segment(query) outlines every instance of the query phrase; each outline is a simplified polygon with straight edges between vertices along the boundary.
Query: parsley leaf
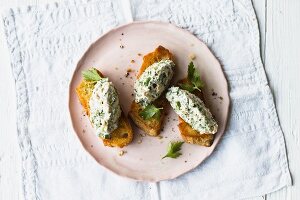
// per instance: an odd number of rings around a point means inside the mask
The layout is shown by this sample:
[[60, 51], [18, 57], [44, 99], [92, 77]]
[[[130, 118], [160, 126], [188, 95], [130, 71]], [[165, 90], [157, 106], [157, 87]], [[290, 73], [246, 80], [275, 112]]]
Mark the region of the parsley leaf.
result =
[[194, 92], [192, 91], [197, 90], [201, 91], [201, 87], [202, 89], [204, 86], [203, 80], [202, 82], [200, 75], [200, 72], [196, 70], [194, 65], [193, 62], [190, 62], [188, 66], [188, 83], [180, 84], [179, 85], [181, 88], [190, 92]]
[[180, 88], [181, 88], [190, 92], [193, 92], [195, 90], [194, 86], [190, 83], [182, 83], [184, 84], [179, 84]]
[[99, 81], [101, 78], [101, 76], [100, 76], [95, 68], [93, 68], [86, 70], [82, 71], [82, 74], [85, 80], [88, 81]]
[[152, 104], [151, 104], [147, 106], [139, 113], [142, 118], [146, 120], [151, 118], [154, 117], [158, 119], [160, 118], [160, 113], [163, 108], [158, 108], [156, 107]]
[[167, 157], [174, 158], [180, 157], [178, 156], [183, 155], [179, 152], [181, 149], [181, 147], [184, 142], [180, 141], [174, 141], [176, 142], [171, 142], [168, 144], [167, 153], [164, 157], [161, 158], [163, 159]]

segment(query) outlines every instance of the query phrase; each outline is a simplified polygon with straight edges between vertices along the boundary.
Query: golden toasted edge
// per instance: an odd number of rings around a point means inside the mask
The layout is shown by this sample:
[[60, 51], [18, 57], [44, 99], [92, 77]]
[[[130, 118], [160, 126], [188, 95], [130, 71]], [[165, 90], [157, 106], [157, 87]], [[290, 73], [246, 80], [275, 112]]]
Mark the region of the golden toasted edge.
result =
[[119, 124], [118, 128], [111, 133], [111, 139], [103, 139], [103, 142], [105, 146], [115, 147], [119, 147], [121, 148], [128, 145], [133, 139], [133, 131], [129, 121], [125, 116], [123, 112], [119, 120]]
[[[101, 138], [105, 146], [115, 147], [119, 147], [121, 148], [127, 145], [132, 141], [133, 137], [133, 131], [131, 126], [130, 123], [125, 115], [122, 110], [122, 112], [121, 116], [119, 120], [119, 124], [118, 128], [111, 133], [111, 139], [103, 139]], [[83, 106], [84, 110], [88, 116], [90, 115], [89, 100], [92, 94], [92, 93], [94, 86], [95, 85], [90, 82], [86, 81], [83, 79], [77, 87], [76, 90], [77, 95], [82, 106]], [[104, 77], [101, 72], [97, 70], [98, 74], [102, 77]]]
[[[131, 105], [131, 109], [129, 113], [129, 115], [133, 121], [136, 125], [137, 126], [149, 135], [152, 136], [158, 136], [160, 132], [162, 123], [164, 119], [165, 114], [166, 100], [163, 94], [159, 99], [154, 102], [155, 107], [161, 107], [165, 108], [161, 111], [161, 115], [160, 119], [154, 119], [144, 120], [139, 114], [139, 113], [142, 109], [142, 108], [139, 104], [134, 101], [133, 101]], [[158, 46], [153, 52], [149, 53], [143, 57], [143, 62], [141, 67], [137, 75], [137, 80], [145, 70], [154, 63], [158, 62], [164, 59], [168, 59], [173, 60], [173, 56], [168, 49], [167, 49], [162, 46]]]

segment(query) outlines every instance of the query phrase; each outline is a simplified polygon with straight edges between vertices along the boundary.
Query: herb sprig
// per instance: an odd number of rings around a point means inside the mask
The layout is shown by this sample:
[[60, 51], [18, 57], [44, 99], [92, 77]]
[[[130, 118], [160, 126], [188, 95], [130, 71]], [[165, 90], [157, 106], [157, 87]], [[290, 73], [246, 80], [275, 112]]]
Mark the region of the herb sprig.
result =
[[101, 78], [101, 76], [100, 76], [95, 68], [93, 68], [86, 70], [82, 71], [83, 78], [87, 81], [99, 81]]
[[161, 114], [161, 110], [164, 108], [158, 108], [156, 107], [152, 104], [151, 104], [147, 106], [139, 113], [142, 118], [146, 120], [155, 117], [153, 118], [159, 119]]
[[181, 154], [182, 156], [181, 152], [179, 152], [181, 149], [181, 147], [184, 142], [180, 141], [174, 141], [176, 142], [171, 142], [168, 144], [167, 153], [164, 157], [161, 158], [163, 159], [167, 157], [172, 158], [176, 158], [180, 156]]
[[200, 73], [195, 67], [193, 63], [194, 62], [190, 62], [188, 66], [188, 82], [181, 84], [178, 85], [181, 87], [181, 88], [190, 92], [193, 92], [195, 90], [201, 91], [201, 90], [204, 86], [204, 82], [201, 80]]

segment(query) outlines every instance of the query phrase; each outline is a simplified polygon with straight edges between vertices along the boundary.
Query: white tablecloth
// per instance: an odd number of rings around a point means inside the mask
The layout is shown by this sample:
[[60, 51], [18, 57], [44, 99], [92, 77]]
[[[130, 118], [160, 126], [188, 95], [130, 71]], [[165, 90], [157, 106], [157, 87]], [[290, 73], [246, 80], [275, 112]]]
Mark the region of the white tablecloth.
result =
[[230, 86], [230, 95], [232, 102], [230, 118], [226, 133], [212, 156], [194, 170], [174, 180], [152, 184], [132, 181], [112, 174], [97, 164], [89, 154], [85, 152], [72, 130], [68, 113], [67, 97], [70, 78], [78, 60], [91, 42], [107, 31], [125, 22], [125, 14], [120, 0], [81, 0], [74, 2], [63, 2], [38, 6], [31, 6], [7, 10], [3, 15], [3, 21], [11, 58], [11, 66], [16, 85], [17, 105], [17, 133], [18, 139], [22, 162], [22, 198], [27, 199], [155, 199], [236, 199], [261, 195], [274, 191], [291, 184], [283, 135], [278, 120], [273, 100], [260, 57], [258, 27], [256, 17], [250, 0], [166, 0], [162, 1], [152, 0], [141, 1], [131, 0], [132, 15], [135, 20], [158, 20], [170, 22], [188, 30], [205, 42], [222, 64]]

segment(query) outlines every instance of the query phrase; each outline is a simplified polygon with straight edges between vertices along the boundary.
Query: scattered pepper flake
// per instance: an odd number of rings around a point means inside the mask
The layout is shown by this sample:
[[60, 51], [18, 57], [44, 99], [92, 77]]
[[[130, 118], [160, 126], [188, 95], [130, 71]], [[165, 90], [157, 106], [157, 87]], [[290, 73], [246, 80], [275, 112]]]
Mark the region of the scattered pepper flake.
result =
[[134, 96], [133, 92], [131, 95], [132, 96]]
[[135, 63], [135, 60], [132, 59], [130, 62], [133, 63]]
[[187, 163], [186, 159], [184, 162]]
[[223, 97], [220, 96], [219, 99], [222, 100], [223, 100]]
[[124, 35], [124, 33], [121, 33], [121, 35]]
[[120, 45], [120, 48], [123, 49], [124, 47], [124, 45]]
[[129, 76], [129, 72], [126, 72], [125, 77], [127, 78]]
[[212, 96], [217, 96], [217, 93], [216, 92], [212, 92]]
[[93, 145], [91, 145], [91, 148], [93, 148]]
[[86, 132], [84, 128], [82, 131], [84, 134]]
[[140, 53], [138, 53], [138, 56], [142, 56], [142, 54]]

